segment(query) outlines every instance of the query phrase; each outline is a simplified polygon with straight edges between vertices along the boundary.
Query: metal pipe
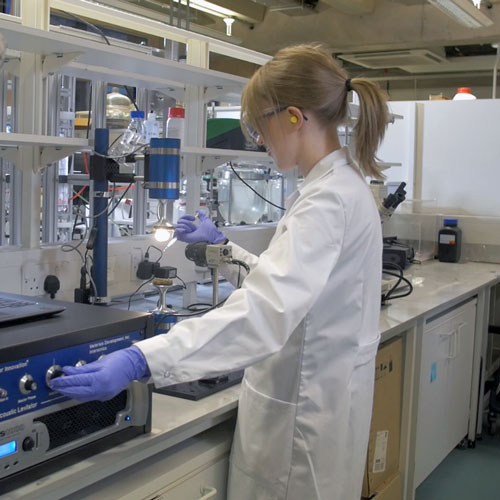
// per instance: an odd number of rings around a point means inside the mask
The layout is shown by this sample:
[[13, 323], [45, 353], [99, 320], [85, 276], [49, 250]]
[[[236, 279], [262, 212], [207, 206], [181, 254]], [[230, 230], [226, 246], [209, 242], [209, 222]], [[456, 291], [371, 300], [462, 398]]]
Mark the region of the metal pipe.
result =
[[[96, 287], [95, 294], [97, 303], [106, 304], [107, 294], [107, 269], [108, 219], [107, 208], [108, 198], [103, 196], [108, 190], [108, 180], [99, 181], [94, 181], [95, 198], [94, 199], [94, 214], [99, 215], [95, 219], [94, 225], [97, 227], [97, 232], [93, 254], [94, 261], [92, 269], [92, 276]], [[95, 152], [106, 155], [109, 145], [109, 133], [108, 129], [98, 127], [95, 131]]]
[[214, 306], [218, 304], [218, 299], [219, 301], [218, 294], [218, 269], [219, 268], [215, 267], [211, 269], [213, 286], [212, 291], [212, 301]]

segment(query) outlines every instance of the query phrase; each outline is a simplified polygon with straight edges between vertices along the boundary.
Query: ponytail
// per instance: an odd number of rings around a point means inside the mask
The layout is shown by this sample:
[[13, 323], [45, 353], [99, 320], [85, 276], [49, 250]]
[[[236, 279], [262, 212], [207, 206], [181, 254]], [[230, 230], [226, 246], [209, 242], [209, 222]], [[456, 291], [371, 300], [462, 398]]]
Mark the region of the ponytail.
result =
[[246, 127], [250, 126], [257, 133], [264, 129], [263, 109], [276, 109], [289, 105], [312, 111], [324, 126], [335, 129], [347, 120], [348, 108], [348, 95], [351, 90], [357, 91], [360, 101], [360, 111], [359, 118], [354, 128], [355, 136], [355, 150], [354, 155], [362, 174], [377, 179], [384, 179], [383, 175], [375, 160], [375, 154], [382, 139], [388, 122], [387, 97], [375, 84], [364, 78], [348, 78], [347, 72], [338, 64], [329, 51], [316, 44], [291, 46], [280, 50], [273, 59], [258, 69], [244, 89], [241, 102], [243, 122]]
[[360, 102], [360, 111], [358, 120], [354, 128], [355, 138], [355, 155], [359, 166], [364, 175], [377, 179], [383, 179], [384, 176], [376, 162], [376, 152], [384, 136], [387, 125], [389, 121], [389, 115], [386, 102], [387, 100], [386, 94], [370, 80], [362, 78], [354, 78], [349, 81], [350, 88], [358, 94]]

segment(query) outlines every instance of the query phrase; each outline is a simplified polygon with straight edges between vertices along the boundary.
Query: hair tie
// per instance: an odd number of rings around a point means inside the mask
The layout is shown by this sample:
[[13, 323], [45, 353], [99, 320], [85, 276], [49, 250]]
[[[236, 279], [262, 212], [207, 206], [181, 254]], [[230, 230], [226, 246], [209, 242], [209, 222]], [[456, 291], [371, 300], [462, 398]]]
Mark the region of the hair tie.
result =
[[351, 80], [350, 78], [345, 81], [345, 87], [348, 93], [349, 92], [353, 90], [353, 88], [351, 86]]

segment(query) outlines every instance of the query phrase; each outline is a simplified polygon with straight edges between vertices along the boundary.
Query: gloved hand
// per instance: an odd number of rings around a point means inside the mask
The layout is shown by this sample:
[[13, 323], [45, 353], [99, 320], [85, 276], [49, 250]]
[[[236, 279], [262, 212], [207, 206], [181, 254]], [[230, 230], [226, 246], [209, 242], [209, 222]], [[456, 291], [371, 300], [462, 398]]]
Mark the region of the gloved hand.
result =
[[134, 346], [113, 352], [94, 362], [79, 367], [67, 366], [63, 367], [64, 376], [52, 379], [49, 384], [51, 389], [71, 398], [86, 402], [95, 400], [104, 401], [111, 399], [123, 390], [131, 381], [149, 376], [150, 374], [145, 357], [139, 349]]
[[217, 229], [217, 228], [210, 218], [201, 211], [196, 211], [197, 216], [200, 221], [199, 226], [193, 223], [196, 217], [190, 215], [186, 215], [180, 218], [176, 226], [174, 235], [181, 241], [187, 243], [207, 242], [212, 243], [221, 243], [226, 240], [225, 235]]

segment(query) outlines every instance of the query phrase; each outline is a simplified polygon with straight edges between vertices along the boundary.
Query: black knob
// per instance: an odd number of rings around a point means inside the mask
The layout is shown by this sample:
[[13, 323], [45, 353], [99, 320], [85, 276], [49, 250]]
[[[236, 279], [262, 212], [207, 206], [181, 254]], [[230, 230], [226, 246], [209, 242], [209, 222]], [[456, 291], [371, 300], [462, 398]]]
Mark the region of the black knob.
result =
[[27, 374], [26, 374], [20, 379], [19, 384], [19, 389], [22, 394], [26, 395], [37, 389], [37, 384], [36, 382], [31, 375]]
[[22, 449], [25, 451], [32, 451], [35, 445], [35, 443], [34, 439], [30, 437], [26, 437], [23, 441], [22, 445]]
[[25, 389], [30, 392], [35, 390], [37, 389], [37, 385], [35, 381], [31, 379], [29, 380], [27, 380], [25, 384]]

